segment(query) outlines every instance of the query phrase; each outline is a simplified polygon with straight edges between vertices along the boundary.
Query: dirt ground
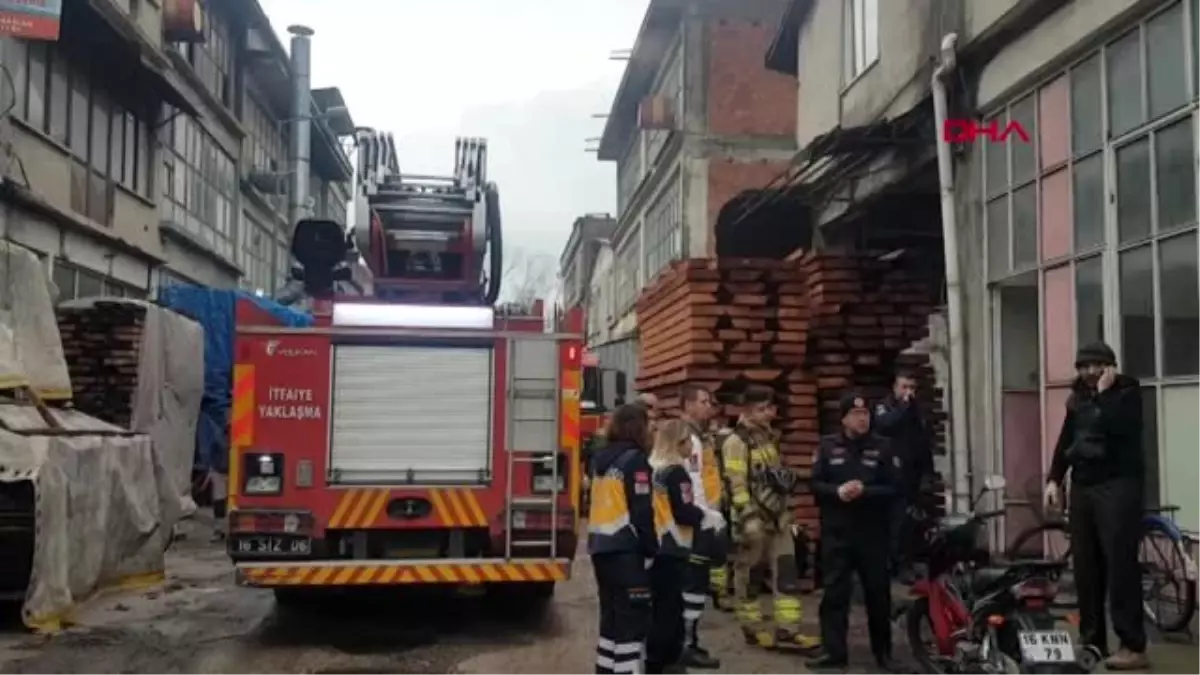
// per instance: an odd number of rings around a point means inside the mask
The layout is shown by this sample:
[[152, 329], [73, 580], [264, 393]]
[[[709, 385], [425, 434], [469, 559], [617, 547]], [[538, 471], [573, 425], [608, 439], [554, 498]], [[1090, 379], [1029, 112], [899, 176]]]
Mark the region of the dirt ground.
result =
[[[277, 608], [271, 592], [236, 588], [222, 547], [209, 543], [202, 523], [194, 523], [188, 537], [169, 552], [167, 582], [155, 588], [99, 596], [79, 609], [72, 627], [52, 637], [26, 633], [11, 613], [0, 627], [0, 673], [512, 673], [591, 673], [596, 626], [594, 583], [585, 556], [576, 561], [573, 580], [561, 584], [549, 607], [503, 605], [485, 597], [372, 593], [367, 596], [338, 598], [301, 610]], [[801, 656], [767, 652], [744, 645], [730, 615], [709, 611], [703, 624], [703, 642], [722, 658], [724, 673], [805, 673]], [[1196, 672], [1197, 651], [1195, 645], [1156, 647], [1157, 672]], [[856, 670], [869, 673], [872, 665], [861, 629], [852, 639], [862, 641]], [[805, 599], [807, 620], [815, 625], [816, 599]], [[902, 650], [902, 636], [896, 631], [897, 652]]]

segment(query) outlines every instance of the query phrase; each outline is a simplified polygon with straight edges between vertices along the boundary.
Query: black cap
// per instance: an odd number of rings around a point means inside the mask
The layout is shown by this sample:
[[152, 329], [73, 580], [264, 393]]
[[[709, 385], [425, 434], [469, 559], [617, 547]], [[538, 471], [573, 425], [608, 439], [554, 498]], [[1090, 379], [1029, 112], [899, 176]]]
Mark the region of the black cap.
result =
[[1078, 349], [1075, 364], [1076, 368], [1091, 364], [1095, 364], [1105, 366], [1116, 365], [1116, 355], [1112, 348], [1103, 342], [1094, 342], [1083, 346]]
[[857, 392], [851, 391], [843, 395], [839, 402], [839, 408], [840, 418], [844, 419], [852, 410], [857, 409], [868, 410], [867, 401], [866, 397]]

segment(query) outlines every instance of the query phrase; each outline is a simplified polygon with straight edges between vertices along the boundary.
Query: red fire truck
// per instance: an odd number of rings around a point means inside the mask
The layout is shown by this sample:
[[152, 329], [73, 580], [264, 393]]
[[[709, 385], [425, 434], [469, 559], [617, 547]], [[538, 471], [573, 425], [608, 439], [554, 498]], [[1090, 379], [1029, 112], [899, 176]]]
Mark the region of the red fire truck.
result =
[[[229, 547], [241, 585], [273, 588], [282, 600], [319, 587], [415, 584], [480, 585], [548, 598], [556, 582], [568, 578], [577, 539], [580, 472], [581, 313], [514, 316], [492, 307], [499, 291], [500, 225], [496, 186], [485, 179], [486, 144], [477, 138], [458, 141], [454, 175], [444, 178], [400, 174], [391, 135], [361, 132], [355, 212], [360, 231], [349, 234], [332, 221], [306, 220], [297, 224], [292, 243], [296, 279], [304, 284], [315, 323], [306, 328], [285, 328], [251, 301], [238, 306], [231, 428]], [[362, 291], [342, 295], [348, 284]]]

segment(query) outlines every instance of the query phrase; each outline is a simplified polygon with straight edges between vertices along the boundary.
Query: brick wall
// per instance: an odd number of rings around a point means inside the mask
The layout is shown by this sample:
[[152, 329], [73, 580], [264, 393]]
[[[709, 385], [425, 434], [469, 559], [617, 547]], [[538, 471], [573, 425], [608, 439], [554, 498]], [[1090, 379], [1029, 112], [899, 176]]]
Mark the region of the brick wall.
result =
[[797, 82], [793, 77], [767, 70], [764, 65], [764, 55], [774, 35], [775, 27], [769, 22], [726, 19], [712, 19], [706, 25], [708, 36], [708, 105], [709, 133], [715, 135], [742, 136], [773, 136], [794, 137], [796, 132]]
[[788, 168], [789, 162], [757, 160], [710, 159], [708, 168], [707, 215], [708, 238], [707, 255], [711, 256], [715, 254], [715, 226], [721, 210], [729, 200], [746, 190], [764, 188]]

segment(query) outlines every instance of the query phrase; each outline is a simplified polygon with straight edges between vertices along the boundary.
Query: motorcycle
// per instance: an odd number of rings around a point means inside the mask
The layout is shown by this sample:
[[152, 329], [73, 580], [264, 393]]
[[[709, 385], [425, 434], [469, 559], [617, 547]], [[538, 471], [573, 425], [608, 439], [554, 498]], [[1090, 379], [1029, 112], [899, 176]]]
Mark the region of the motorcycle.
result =
[[[1057, 561], [992, 562], [984, 540], [986, 522], [1005, 513], [1005, 509], [977, 512], [976, 507], [986, 494], [1004, 490], [1003, 476], [988, 477], [968, 515], [946, 516], [935, 523], [926, 534], [923, 555], [928, 565], [928, 575], [913, 585], [911, 602], [905, 612], [907, 638], [914, 657], [925, 673], [1091, 673], [1100, 662], [1101, 655], [1093, 647], [1078, 647], [1069, 632], [1061, 629], [1050, 607], [1058, 591], [1057, 582], [1069, 563]], [[926, 627], [932, 629], [932, 651], [924, 637]]]

